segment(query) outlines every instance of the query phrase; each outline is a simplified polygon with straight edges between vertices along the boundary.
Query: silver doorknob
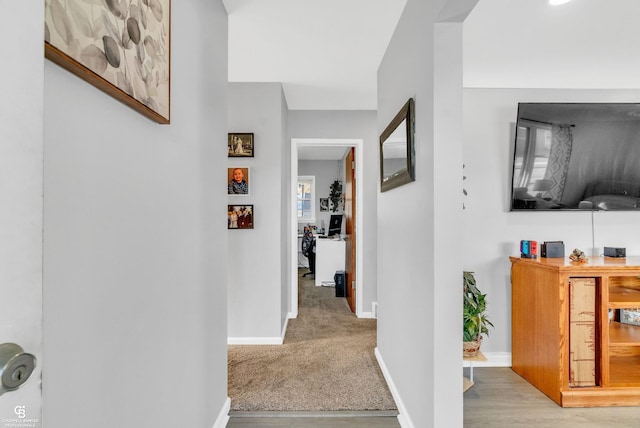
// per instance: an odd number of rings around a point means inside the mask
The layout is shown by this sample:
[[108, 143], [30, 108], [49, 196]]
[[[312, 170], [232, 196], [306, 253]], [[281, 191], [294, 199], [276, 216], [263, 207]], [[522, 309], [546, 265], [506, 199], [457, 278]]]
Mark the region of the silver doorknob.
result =
[[19, 345], [12, 343], [4, 343], [0, 345], [0, 395], [13, 390], [17, 389], [27, 381], [35, 368], [36, 364], [36, 359], [33, 355], [26, 353]]

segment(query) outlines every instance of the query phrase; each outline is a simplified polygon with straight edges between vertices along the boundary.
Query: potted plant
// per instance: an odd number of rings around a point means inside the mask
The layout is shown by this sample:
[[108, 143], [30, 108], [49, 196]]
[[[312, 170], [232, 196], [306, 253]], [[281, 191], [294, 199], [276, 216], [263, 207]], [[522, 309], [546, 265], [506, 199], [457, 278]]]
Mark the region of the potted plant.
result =
[[342, 201], [342, 185], [341, 181], [336, 179], [330, 186], [330, 193], [329, 198], [332, 204], [330, 209], [334, 212], [336, 212], [340, 209], [340, 205]]
[[476, 355], [480, 348], [483, 335], [489, 336], [489, 328], [494, 326], [488, 319], [486, 313], [486, 294], [482, 293], [477, 287], [475, 278], [473, 272], [463, 271], [463, 293], [464, 297], [463, 306], [463, 357], [472, 357]]

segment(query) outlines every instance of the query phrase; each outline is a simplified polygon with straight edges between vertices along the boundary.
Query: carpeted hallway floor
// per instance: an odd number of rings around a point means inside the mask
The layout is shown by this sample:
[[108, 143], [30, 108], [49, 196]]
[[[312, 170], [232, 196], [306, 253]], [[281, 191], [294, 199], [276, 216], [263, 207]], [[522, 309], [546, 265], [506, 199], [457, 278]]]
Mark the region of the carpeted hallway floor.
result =
[[301, 278], [302, 270], [299, 277], [299, 318], [289, 320], [284, 345], [229, 345], [229, 393], [232, 411], [328, 411], [351, 410], [392, 410], [396, 407], [374, 355], [376, 343], [376, 319], [358, 319], [349, 309], [345, 298], [335, 298], [335, 289], [331, 287], [315, 287], [313, 279]]

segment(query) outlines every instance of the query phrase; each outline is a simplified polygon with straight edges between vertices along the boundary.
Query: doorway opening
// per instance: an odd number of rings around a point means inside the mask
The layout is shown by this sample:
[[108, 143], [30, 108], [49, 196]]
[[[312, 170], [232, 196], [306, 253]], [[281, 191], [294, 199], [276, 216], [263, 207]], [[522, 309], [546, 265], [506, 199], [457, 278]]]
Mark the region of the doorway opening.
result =
[[[293, 138], [291, 146], [291, 187], [291, 204], [289, 240], [290, 279], [289, 297], [290, 295], [288, 318], [296, 318], [298, 314], [298, 255], [299, 247], [298, 243], [299, 229], [297, 206], [298, 165], [300, 152], [313, 148], [320, 154], [324, 150], [343, 149], [345, 154], [351, 148], [355, 148], [355, 194], [359, 196], [355, 200], [355, 212], [359, 214], [355, 215], [355, 230], [363, 231], [362, 222], [363, 193], [362, 189], [363, 167], [363, 139], [313, 139]], [[355, 240], [355, 277], [353, 288], [355, 292], [354, 313], [359, 317], [363, 315], [362, 300], [362, 234], [357, 232]], [[345, 284], [345, 287], [351, 287], [351, 284]]]
[[[363, 302], [368, 297], [363, 295], [363, 197], [363, 140], [308, 140], [292, 139], [289, 185], [290, 191], [290, 209], [285, 220], [290, 226], [287, 264], [291, 274], [286, 287], [288, 303], [288, 319], [285, 325], [286, 338], [280, 346], [229, 346], [229, 393], [233, 417], [248, 412], [278, 411], [283, 412], [329, 412], [351, 410], [353, 414], [361, 411], [382, 416], [397, 417], [397, 406], [378, 365], [370, 363], [376, 360], [377, 322], [369, 313], [363, 311]], [[353, 212], [353, 229], [357, 231], [350, 240], [355, 248], [354, 284], [355, 310], [329, 287], [318, 286], [314, 279], [302, 277], [306, 269], [298, 269], [299, 251], [298, 201], [300, 200], [300, 217], [317, 220], [329, 212], [317, 210], [315, 218], [304, 209], [311, 197], [320, 206], [320, 199], [329, 196], [335, 173], [343, 180], [343, 193], [348, 193], [351, 186], [352, 202], [349, 208], [349, 194], [344, 197], [345, 203], [342, 211]], [[335, 150], [340, 154], [330, 159], [318, 157], [314, 160], [332, 160], [328, 163], [320, 162], [298, 163], [306, 148], [312, 148], [318, 152]], [[325, 241], [329, 240], [330, 223], [325, 222]], [[354, 384], [365, 390], [367, 394], [354, 393]], [[346, 223], [340, 233], [348, 236]], [[299, 182], [304, 189], [298, 199]], [[316, 189], [310, 197], [306, 195], [315, 185]], [[342, 251], [346, 260], [346, 242]], [[343, 223], [348, 221], [346, 213]]]

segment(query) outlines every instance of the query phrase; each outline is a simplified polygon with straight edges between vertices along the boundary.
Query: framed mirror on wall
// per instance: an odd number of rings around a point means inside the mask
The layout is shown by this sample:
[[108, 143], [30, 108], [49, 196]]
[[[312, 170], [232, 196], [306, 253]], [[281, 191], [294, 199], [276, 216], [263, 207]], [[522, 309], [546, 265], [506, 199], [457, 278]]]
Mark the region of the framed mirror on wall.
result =
[[381, 193], [415, 180], [414, 132], [414, 101], [411, 97], [396, 115], [383, 132], [380, 137], [380, 175]]

